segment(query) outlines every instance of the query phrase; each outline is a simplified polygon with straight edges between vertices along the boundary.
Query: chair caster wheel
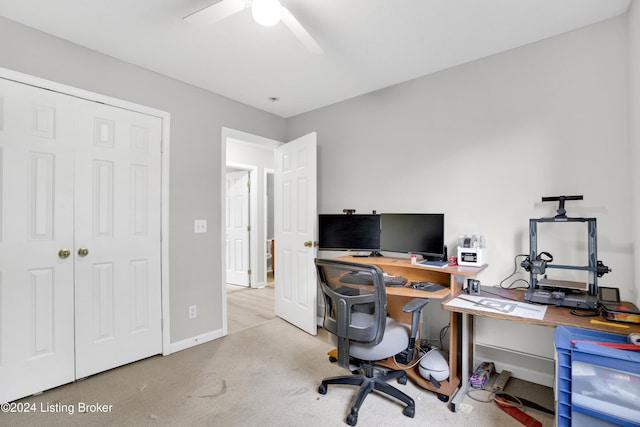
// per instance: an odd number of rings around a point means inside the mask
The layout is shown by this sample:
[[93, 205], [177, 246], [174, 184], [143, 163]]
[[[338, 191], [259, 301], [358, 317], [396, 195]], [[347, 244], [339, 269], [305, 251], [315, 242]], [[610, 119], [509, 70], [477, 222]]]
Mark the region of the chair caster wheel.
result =
[[405, 375], [398, 377], [397, 382], [402, 385], [406, 385], [407, 381], [407, 379], [406, 375]]
[[331, 356], [330, 355], [329, 360], [331, 363], [335, 363], [337, 362], [337, 358]]
[[351, 426], [355, 426], [357, 423], [357, 415], [351, 413], [347, 416], [346, 421], [346, 423]]
[[318, 387], [318, 393], [325, 395], [327, 392], [327, 386], [323, 384]]
[[415, 414], [415, 407], [413, 406], [408, 406], [403, 410], [403, 414], [408, 417], [413, 418]]
[[443, 402], [448, 402], [449, 398], [449, 396], [442, 394], [437, 394], [438, 399]]

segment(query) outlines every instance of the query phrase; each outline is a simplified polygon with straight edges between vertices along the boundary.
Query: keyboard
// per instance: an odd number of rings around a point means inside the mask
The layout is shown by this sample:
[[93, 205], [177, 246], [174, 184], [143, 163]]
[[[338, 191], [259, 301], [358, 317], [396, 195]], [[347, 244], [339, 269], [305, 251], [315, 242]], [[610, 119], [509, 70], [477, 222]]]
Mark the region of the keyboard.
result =
[[433, 292], [441, 290], [446, 289], [446, 287], [438, 283], [426, 281], [417, 282], [415, 281], [410, 283], [412, 284], [406, 286], [406, 287], [414, 289], [427, 291], [429, 292]]
[[403, 286], [407, 283], [407, 279], [403, 277], [399, 276], [384, 276], [384, 280], [385, 286]]
[[[371, 285], [373, 284], [372, 275], [366, 272], [351, 272], [343, 275], [340, 280], [344, 283]], [[384, 275], [384, 282], [385, 286], [394, 287], [398, 287], [403, 286], [407, 283], [407, 279], [400, 276], [396, 276]]]

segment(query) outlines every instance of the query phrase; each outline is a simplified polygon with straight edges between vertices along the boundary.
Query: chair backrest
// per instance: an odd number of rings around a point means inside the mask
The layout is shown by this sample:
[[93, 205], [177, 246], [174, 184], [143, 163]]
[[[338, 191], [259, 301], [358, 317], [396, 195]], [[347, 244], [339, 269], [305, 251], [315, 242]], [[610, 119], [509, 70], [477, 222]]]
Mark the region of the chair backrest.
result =
[[329, 259], [316, 259], [315, 262], [321, 287], [324, 297], [325, 306], [323, 327], [329, 332], [337, 337], [338, 357], [338, 363], [345, 368], [349, 365], [349, 342], [354, 341], [374, 345], [379, 343], [383, 337], [386, 323], [387, 307], [386, 295], [383, 272], [376, 266]]

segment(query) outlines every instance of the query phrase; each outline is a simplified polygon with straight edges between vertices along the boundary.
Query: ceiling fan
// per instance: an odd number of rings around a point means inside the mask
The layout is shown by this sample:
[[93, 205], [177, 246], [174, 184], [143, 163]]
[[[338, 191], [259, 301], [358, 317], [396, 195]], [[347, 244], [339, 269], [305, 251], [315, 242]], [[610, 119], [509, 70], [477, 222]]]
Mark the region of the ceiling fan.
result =
[[203, 8], [188, 15], [183, 18], [186, 21], [197, 23], [210, 25], [227, 18], [246, 9], [251, 8], [252, 14], [255, 21], [260, 24], [266, 26], [270, 26], [275, 25], [281, 21], [308, 50], [315, 54], [322, 54], [323, 50], [293, 15], [288, 10], [280, 4], [279, 0], [220, 0], [215, 3]]

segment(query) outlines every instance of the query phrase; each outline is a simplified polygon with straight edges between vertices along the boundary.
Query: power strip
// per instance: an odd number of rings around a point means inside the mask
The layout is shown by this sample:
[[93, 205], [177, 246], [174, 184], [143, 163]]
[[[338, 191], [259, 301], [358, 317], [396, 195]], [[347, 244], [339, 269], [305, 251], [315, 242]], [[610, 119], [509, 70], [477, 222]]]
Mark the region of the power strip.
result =
[[503, 370], [496, 379], [492, 385], [492, 391], [503, 391], [511, 375], [511, 372], [507, 370]]

